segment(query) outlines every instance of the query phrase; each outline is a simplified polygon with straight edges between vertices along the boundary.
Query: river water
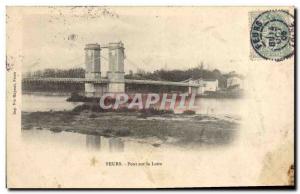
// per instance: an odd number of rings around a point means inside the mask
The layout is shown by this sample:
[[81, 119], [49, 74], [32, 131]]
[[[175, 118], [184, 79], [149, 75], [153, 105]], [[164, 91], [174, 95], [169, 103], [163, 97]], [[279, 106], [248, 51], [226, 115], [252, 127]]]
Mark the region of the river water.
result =
[[[70, 96], [67, 94], [62, 94], [40, 93], [27, 93], [22, 95], [22, 111], [30, 112], [39, 111], [49, 111], [51, 110], [56, 111], [71, 110], [78, 105], [83, 104], [79, 102], [67, 102], [66, 99]], [[218, 115], [222, 115], [239, 116], [241, 112], [240, 108], [243, 102], [243, 99], [233, 99], [211, 98], [196, 98], [195, 105], [195, 110], [197, 114]], [[176, 114], [182, 111], [180, 110], [175, 110]]]
[[[161, 142], [155, 143], [158, 140], [152, 139], [148, 140], [150, 143], [138, 141], [133, 141], [129, 139], [119, 138], [109, 138], [100, 136], [79, 134], [80, 133], [65, 132], [55, 133], [48, 130], [43, 130], [33, 129], [31, 130], [22, 130], [22, 139], [27, 143], [40, 144], [39, 147], [44, 146], [45, 141], [49, 145], [57, 144], [61, 147], [66, 147], [71, 146], [75, 148], [106, 152], [122, 152], [132, 150], [131, 148], [142, 150], [144, 146], [148, 149], [162, 149]], [[34, 93], [27, 93], [22, 95], [22, 111], [28, 112], [43, 111], [56, 111], [71, 110], [78, 105], [83, 104], [79, 102], [67, 102], [66, 100], [70, 95], [66, 94]], [[203, 114], [218, 117], [222, 117], [239, 118], [240, 114], [240, 106], [242, 102], [242, 99], [223, 99], [201, 98], [197, 98], [195, 104], [197, 105], [195, 110], [197, 114]], [[175, 109], [175, 113], [181, 111]]]
[[[24, 142], [34, 144], [46, 144], [44, 143], [58, 146], [63, 149], [63, 148], [67, 148], [71, 146], [75, 149], [86, 149], [91, 151], [114, 152], [123, 152], [125, 149], [125, 140], [117, 137], [115, 138], [109, 138], [101, 136], [91, 135], [86, 135], [78, 133], [66, 132], [63, 131], [59, 133], [54, 133], [48, 130], [42, 130], [33, 129], [29, 130], [22, 130], [22, 138]], [[127, 143], [131, 141], [126, 141]], [[39, 145], [44, 146], [46, 145]]]

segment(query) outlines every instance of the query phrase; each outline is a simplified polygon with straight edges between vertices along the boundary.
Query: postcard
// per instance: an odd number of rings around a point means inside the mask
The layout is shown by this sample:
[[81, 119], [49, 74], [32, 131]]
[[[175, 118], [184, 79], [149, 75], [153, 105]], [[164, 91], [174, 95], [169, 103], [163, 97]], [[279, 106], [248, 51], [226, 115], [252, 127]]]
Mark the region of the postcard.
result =
[[7, 6], [6, 11], [6, 71], [7, 77], [6, 122], [6, 162], [7, 188], [108, 188], [112, 189], [145, 188], [198, 188], [279, 186], [294, 187], [295, 149], [294, 108], [295, 54], [294, 7], [171, 7], [136, 7], [66, 6]]

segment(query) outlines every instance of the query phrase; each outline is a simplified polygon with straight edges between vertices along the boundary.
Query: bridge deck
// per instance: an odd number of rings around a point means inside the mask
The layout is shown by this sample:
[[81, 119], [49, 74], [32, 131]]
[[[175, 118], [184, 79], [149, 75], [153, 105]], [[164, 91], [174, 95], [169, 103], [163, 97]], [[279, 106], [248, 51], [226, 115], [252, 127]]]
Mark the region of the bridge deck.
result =
[[[23, 77], [22, 82], [51, 82], [74, 83], [87, 83], [104, 84], [108, 84], [110, 80], [102, 78], [100, 79], [96, 79], [76, 78], [24, 78]], [[160, 85], [173, 86], [192, 87], [199, 87], [200, 85], [201, 84], [196, 84], [180, 82], [163, 81], [145, 80], [141, 80], [125, 79], [125, 83], [128, 84], [135, 84], [154, 85]]]

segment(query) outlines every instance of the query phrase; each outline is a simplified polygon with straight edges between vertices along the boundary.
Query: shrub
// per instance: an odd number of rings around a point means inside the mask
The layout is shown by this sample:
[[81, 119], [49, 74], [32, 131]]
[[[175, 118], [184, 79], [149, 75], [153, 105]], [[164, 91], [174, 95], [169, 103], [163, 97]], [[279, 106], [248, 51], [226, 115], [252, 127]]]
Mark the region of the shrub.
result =
[[96, 118], [98, 116], [96, 114], [93, 114], [89, 115], [89, 118]]
[[94, 104], [93, 106], [92, 104], [90, 108], [92, 112], [103, 112], [104, 110], [97, 104]]
[[147, 109], [143, 109], [139, 111], [144, 114], [155, 115], [169, 114], [173, 114], [175, 112], [172, 110], [162, 110], [160, 109], [151, 108]]
[[68, 100], [65, 101], [72, 102], [93, 102], [97, 103], [99, 102], [99, 98], [93, 97], [88, 97], [80, 95], [77, 93], [72, 93], [70, 97], [66, 99]]
[[57, 127], [52, 127], [54, 128], [50, 128], [50, 132], [51, 131], [55, 133], [63, 132], [61, 131], [63, 130]]
[[196, 112], [192, 110], [186, 110], [182, 113], [188, 115], [192, 115], [196, 114]]
[[130, 130], [125, 128], [126, 129], [120, 129], [116, 131], [116, 135], [122, 137], [130, 135]]
[[84, 104], [83, 105], [79, 105], [74, 108], [73, 108], [72, 112], [81, 112], [85, 110], [89, 110], [90, 108], [88, 105]]

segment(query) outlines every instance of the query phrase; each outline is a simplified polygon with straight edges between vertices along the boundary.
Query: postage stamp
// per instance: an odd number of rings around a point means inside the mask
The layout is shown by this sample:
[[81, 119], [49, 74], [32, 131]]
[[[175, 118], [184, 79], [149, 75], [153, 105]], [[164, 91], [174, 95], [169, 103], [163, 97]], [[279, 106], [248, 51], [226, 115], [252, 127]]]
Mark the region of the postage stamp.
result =
[[288, 12], [283, 10], [273, 10], [271, 11], [266, 11], [259, 14], [258, 15], [254, 14], [251, 17], [252, 21], [250, 35], [250, 39], [253, 50], [257, 54], [251, 57], [255, 58], [261, 58], [269, 60], [281, 61], [290, 57], [294, 54], [294, 16]]

